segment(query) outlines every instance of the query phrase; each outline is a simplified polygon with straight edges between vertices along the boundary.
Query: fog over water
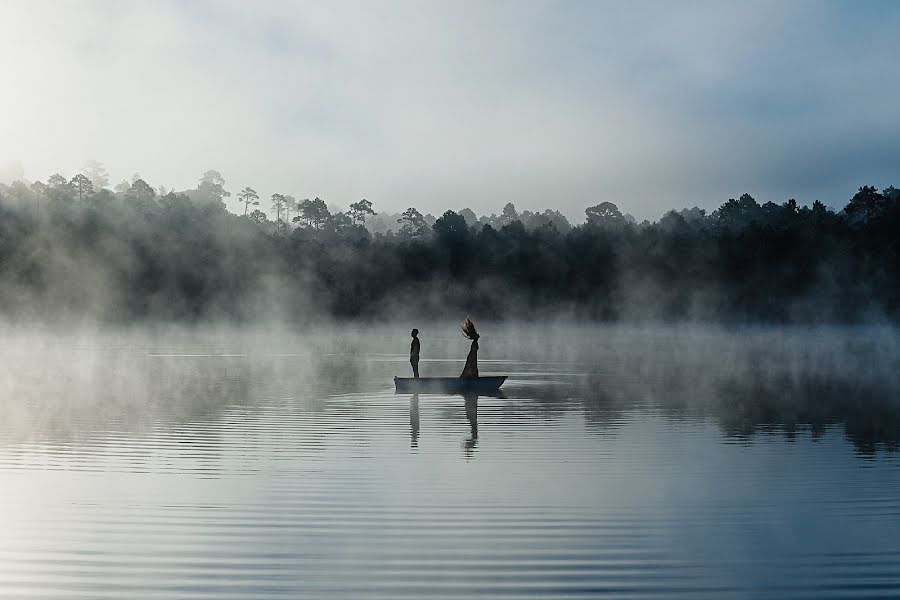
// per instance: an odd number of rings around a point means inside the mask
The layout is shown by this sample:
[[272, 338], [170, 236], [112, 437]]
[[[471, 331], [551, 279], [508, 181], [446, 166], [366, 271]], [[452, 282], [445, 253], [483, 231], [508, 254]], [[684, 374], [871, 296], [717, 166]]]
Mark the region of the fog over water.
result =
[[391, 377], [409, 375], [408, 330], [421, 329], [423, 376], [458, 375], [468, 346], [454, 323], [327, 324], [293, 331], [280, 327], [159, 327], [57, 331], [6, 327], [0, 363], [0, 526], [0, 597], [259, 598], [290, 597], [563, 597], [756, 598], [891, 597], [900, 593], [900, 507], [898, 330], [884, 327], [757, 328], [479, 322], [481, 373], [509, 375], [500, 395], [477, 397], [395, 394]]
[[3, 0], [0, 42], [0, 526], [0, 599], [363, 599], [484, 598], [773, 599], [900, 598], [900, 190], [896, 176], [900, 142], [900, 2], [554, 2], [550, 1], [182, 2]]

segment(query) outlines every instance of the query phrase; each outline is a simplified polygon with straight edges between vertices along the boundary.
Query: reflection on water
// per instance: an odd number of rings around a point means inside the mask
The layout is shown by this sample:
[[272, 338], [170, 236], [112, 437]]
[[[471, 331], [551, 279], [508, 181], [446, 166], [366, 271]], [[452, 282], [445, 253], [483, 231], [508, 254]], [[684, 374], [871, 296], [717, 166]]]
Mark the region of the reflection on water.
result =
[[419, 401], [418, 394], [413, 394], [410, 399], [410, 447], [415, 449], [418, 445], [419, 429], [420, 428], [419, 417]]
[[[469, 425], [470, 433], [463, 443], [463, 455], [466, 459], [470, 459], [474, 457], [474, 452], [477, 445], [478, 435], [477, 413], [478, 407], [478, 395], [459, 396], [463, 401], [464, 411]], [[418, 447], [420, 423], [419, 408], [419, 394], [412, 394], [410, 398], [410, 447], [414, 449]]]
[[477, 395], [464, 397], [465, 414], [470, 426], [470, 434], [463, 444], [464, 452], [464, 456], [468, 459], [472, 458], [478, 441], [478, 425], [477, 421], [478, 399]]
[[[478, 397], [395, 394], [391, 377], [406, 368], [406, 326], [390, 332], [346, 329], [294, 338], [225, 333], [168, 337], [13, 339], [2, 359], [0, 406], [0, 597], [9, 598], [485, 597], [772, 598], [898, 597], [900, 591], [900, 460], [900, 378], [895, 330], [759, 330], [582, 328], [564, 331], [484, 327], [482, 371], [510, 374], [502, 394]], [[459, 372], [465, 342], [423, 331], [423, 376]]]

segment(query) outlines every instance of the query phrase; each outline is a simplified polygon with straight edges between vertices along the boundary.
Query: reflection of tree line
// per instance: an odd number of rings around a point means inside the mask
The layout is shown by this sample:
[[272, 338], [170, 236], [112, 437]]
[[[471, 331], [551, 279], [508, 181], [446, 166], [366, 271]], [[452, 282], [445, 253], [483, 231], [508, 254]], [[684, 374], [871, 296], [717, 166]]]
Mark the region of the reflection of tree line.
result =
[[[535, 361], [552, 357], [554, 366], [529, 363], [542, 372], [534, 382], [514, 377], [501, 388], [505, 399], [491, 404], [492, 410], [553, 421], [574, 408], [582, 412], [589, 427], [615, 429], [628, 415], [649, 405], [676, 419], [714, 418], [728, 436], [751, 437], [760, 431], [782, 431], [787, 437], [804, 430], [816, 438], [829, 426], [843, 427], [847, 437], [861, 453], [900, 448], [900, 372], [895, 367], [898, 337], [891, 328], [828, 328], [824, 329], [657, 327], [651, 329], [606, 327], [568, 329], [551, 327], [507, 331], [491, 343], [494, 356], [506, 352]], [[140, 432], [187, 426], [186, 431], [208, 426], [207, 443], [215, 442], [216, 424], [227, 414], [246, 414], [249, 419], [270, 408], [325, 414], [333, 408], [335, 396], [342, 414], [364, 420], [372, 409], [369, 395], [384, 392], [403, 357], [396, 361], [368, 360], [373, 350], [383, 349], [386, 331], [349, 329], [317, 334], [307, 331], [305, 346], [298, 344], [289, 355], [269, 355], [272, 343], [260, 348], [257, 336], [237, 343], [232, 333], [223, 332], [231, 350], [247, 348], [243, 356], [149, 356], [154, 353], [179, 353], [177, 344], [193, 346], [183, 354], [225, 353], [221, 350], [198, 349], [196, 338], [173, 339], [169, 350], [148, 351], [135, 340], [118, 341], [95, 338], [90, 345], [102, 350], [78, 350], [75, 342], [32, 335], [19, 338], [9, 334], [0, 372], [0, 435], [4, 444], [25, 441], [92, 445], [107, 431]], [[438, 410], [439, 419], [468, 421], [467, 446], [478, 444], [477, 400], [457, 396], [457, 401]], [[409, 443], [419, 444], [419, 403], [410, 401]]]
[[111, 189], [100, 165], [73, 178], [53, 175], [45, 182], [0, 184], [0, 306], [5, 313], [45, 318], [57, 314], [86, 314], [118, 321], [146, 318], [194, 319], [205, 316], [251, 319], [271, 307], [289, 307], [285, 318], [309, 321], [322, 312], [338, 316], [386, 315], [395, 300], [428, 316], [443, 308], [477, 308], [481, 317], [519, 315], [554, 307], [588, 318], [691, 318], [785, 322], [862, 320], [874, 313], [898, 317], [900, 302], [900, 191], [863, 186], [837, 214], [819, 201], [804, 207], [793, 201], [760, 204], [748, 194], [727, 201], [712, 213], [696, 208], [668, 212], [657, 221], [637, 223], [610, 201], [585, 208], [585, 222], [573, 224], [556, 211], [520, 212], [508, 203], [500, 214], [478, 217], [471, 209], [449, 210], [434, 220], [412, 207], [390, 219], [391, 230], [373, 227], [376, 212], [368, 200], [353, 201], [345, 211], [333, 212], [322, 198], [298, 200], [282, 192], [271, 195], [275, 223], [257, 207], [260, 195], [247, 186], [238, 195], [241, 215], [227, 212], [225, 180], [215, 170], [205, 173], [194, 190], [157, 190], [138, 176]]
[[[183, 426], [188, 433], [199, 427], [205, 432], [192, 453], [216, 453], [219, 422], [228, 414], [251, 418], [272, 405], [284, 404], [284, 409], [326, 413], [332, 396], [345, 396], [340, 410], [364, 419], [370, 408], [364, 396], [348, 398], [370, 389], [385, 367], [336, 356], [305, 355], [254, 360], [247, 358], [169, 358], [131, 355], [82, 362], [46, 354], [44, 360], [5, 358], [6, 388], [0, 399], [0, 433], [3, 443], [34, 442], [88, 447], [104, 445], [106, 432], [161, 432], [174, 439]], [[643, 363], [626, 353], [621, 364], [579, 378], [522, 385], [511, 379], [495, 409], [550, 422], [575, 409], [582, 413], [589, 428], [602, 431], [615, 430], [631, 413], [650, 407], [673, 419], [715, 419], [727, 436], [750, 439], [760, 431], [779, 432], [788, 437], [807, 430], [815, 440], [829, 427], [842, 427], [846, 437], [861, 454], [900, 450], [900, 375], [863, 367], [867, 363], [885, 363], [856, 346], [857, 358], [824, 362], [814, 354], [794, 365], [774, 350], [768, 357], [750, 350], [738, 358], [710, 343], [710, 353], [731, 356], [727, 364], [716, 365], [708, 356], [675, 360], [658, 352]], [[457, 401], [437, 412], [439, 418], [459, 421], [464, 415], [468, 428], [462, 443], [464, 457], [473, 457], [479, 439], [477, 398], [458, 396]], [[409, 399], [409, 432], [411, 448], [418, 447], [420, 439], [419, 397]], [[190, 446], [193, 438], [186, 434], [180, 443]], [[256, 442], [251, 435], [243, 442], [251, 446]], [[325, 445], [327, 433], [319, 432]]]
[[896, 381], [879, 383], [844, 379], [823, 374], [804, 375], [755, 372], [701, 375], [694, 369], [670, 366], [654, 377], [636, 378], [626, 375], [589, 376], [579, 383], [560, 383], [517, 388], [512, 384], [506, 392], [516, 398], [528, 398], [528, 403], [518, 402], [509, 410], [532, 411], [538, 418], [553, 420], [574, 409], [582, 411], [587, 425], [592, 429], [604, 431], [616, 429], [632, 412], [649, 407], [661, 410], [668, 418], [683, 420], [714, 418], [727, 436], [751, 440], [759, 431], [780, 432], [790, 439], [800, 431], [808, 431], [814, 440], [820, 438], [829, 426], [842, 427], [846, 437], [862, 455], [870, 455], [879, 450], [890, 452], [900, 451], [900, 389]]
[[842, 426], [847, 438], [861, 454], [872, 454], [879, 449], [894, 453], [900, 447], [900, 406], [896, 389], [874, 385], [836, 381], [825, 376], [811, 375], [796, 377], [758, 375], [749, 380], [736, 378], [718, 383], [716, 396], [708, 400], [703, 410], [717, 418], [726, 435], [749, 438], [759, 431], [779, 431], [791, 439], [799, 430], [808, 430], [814, 439], [821, 438], [827, 426]]

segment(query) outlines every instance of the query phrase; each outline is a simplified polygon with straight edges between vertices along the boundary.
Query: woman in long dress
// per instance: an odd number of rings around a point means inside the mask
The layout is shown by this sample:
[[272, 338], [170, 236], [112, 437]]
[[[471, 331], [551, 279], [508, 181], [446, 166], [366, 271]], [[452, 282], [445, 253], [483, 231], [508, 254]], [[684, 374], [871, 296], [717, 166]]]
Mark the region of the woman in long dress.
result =
[[471, 319], [467, 316], [461, 325], [461, 329], [464, 336], [472, 341], [469, 353], [468, 353], [465, 366], [460, 376], [463, 379], [475, 379], [479, 377], [478, 371], [477, 360], [478, 342], [479, 336]]

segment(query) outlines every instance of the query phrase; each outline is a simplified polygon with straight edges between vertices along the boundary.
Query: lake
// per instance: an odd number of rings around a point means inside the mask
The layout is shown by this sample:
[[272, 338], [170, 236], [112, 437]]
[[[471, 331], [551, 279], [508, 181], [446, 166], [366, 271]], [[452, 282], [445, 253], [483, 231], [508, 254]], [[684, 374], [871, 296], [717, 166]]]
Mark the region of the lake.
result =
[[50, 333], [10, 328], [0, 358], [0, 598], [523, 598], [886, 598], [900, 595], [900, 332], [891, 328], [775, 328], [480, 324], [480, 372], [510, 375], [499, 396], [396, 395], [391, 377], [408, 374], [409, 327], [422, 330], [422, 375], [458, 375], [469, 347], [453, 324], [412, 323], [389, 326], [346, 325], [294, 332], [276, 327]]

